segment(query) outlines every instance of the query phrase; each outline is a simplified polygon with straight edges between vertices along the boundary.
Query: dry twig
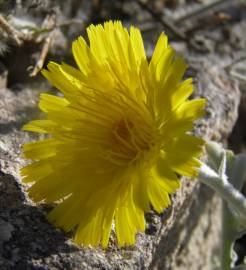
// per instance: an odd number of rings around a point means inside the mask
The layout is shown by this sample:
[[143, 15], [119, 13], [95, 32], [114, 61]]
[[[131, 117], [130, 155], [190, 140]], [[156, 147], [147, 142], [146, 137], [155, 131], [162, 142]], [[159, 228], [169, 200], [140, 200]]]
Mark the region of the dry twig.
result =
[[39, 71], [43, 68], [44, 63], [50, 48], [51, 47], [55, 32], [56, 21], [56, 17], [53, 13], [53, 15], [48, 15], [44, 21], [43, 26], [45, 28], [53, 29], [54, 30], [50, 31], [48, 35], [45, 39], [39, 56], [38, 60], [35, 65], [33, 69], [30, 74], [30, 77], [33, 77], [37, 75]]
[[186, 42], [190, 45], [190, 47], [198, 51], [200, 51], [205, 52], [203, 51], [207, 49], [197, 45], [195, 41], [188, 38], [186, 36], [184, 32], [176, 28], [174, 24], [168, 20], [167, 20], [164, 18], [159, 14], [153, 10], [146, 4], [141, 0], [136, 0], [136, 1], [140, 6], [141, 7], [151, 14], [151, 16], [165, 28], [171, 32], [175, 36], [181, 40], [185, 41]]
[[8, 22], [0, 13], [0, 28], [5, 32], [16, 42], [18, 46], [22, 45], [23, 41], [25, 38], [24, 34], [16, 29], [8, 23]]
[[169, 30], [171, 32], [178, 38], [182, 40], [188, 41], [187, 40], [187, 38], [186, 38], [184, 33], [179, 30], [169, 21], [168, 21], [159, 14], [156, 12], [141, 0], [136, 0], [139, 6], [151, 14], [152, 17], [157, 21], [165, 28]]
[[176, 23], [181, 23], [186, 20], [191, 20], [198, 17], [200, 18], [206, 16], [207, 16], [207, 14], [212, 12], [213, 13], [217, 12], [222, 9], [224, 9], [239, 3], [242, 1], [240, 0], [233, 0], [235, 1], [229, 0], [218, 0], [211, 3], [202, 5], [200, 8], [190, 11], [192, 12], [188, 12], [183, 16], [182, 16], [175, 20]]
[[45, 40], [41, 51], [39, 57], [38, 61], [37, 61], [35, 66], [30, 74], [30, 77], [32, 77], [36, 76], [41, 69], [42, 69], [46, 58], [52, 43], [54, 32], [55, 31], [51, 31], [48, 36]]

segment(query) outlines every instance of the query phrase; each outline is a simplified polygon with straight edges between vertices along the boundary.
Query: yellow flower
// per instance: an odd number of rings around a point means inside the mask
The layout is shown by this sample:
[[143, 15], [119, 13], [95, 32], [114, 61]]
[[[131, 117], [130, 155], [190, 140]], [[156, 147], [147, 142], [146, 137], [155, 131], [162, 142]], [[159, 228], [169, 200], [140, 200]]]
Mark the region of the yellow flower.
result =
[[62, 97], [46, 94], [41, 95], [39, 107], [46, 115], [46, 119], [33, 121], [24, 126], [25, 130], [41, 133], [50, 134], [49, 138], [24, 145], [23, 149], [25, 158], [33, 160], [31, 164], [23, 168], [21, 172], [25, 183], [33, 183], [29, 190], [30, 197], [37, 202], [42, 201], [48, 203], [57, 202], [57, 206], [50, 212], [48, 219], [66, 232], [76, 228], [75, 243], [95, 246], [100, 244], [104, 247], [108, 246], [109, 237], [113, 224], [119, 246], [135, 244], [136, 231], [144, 231], [145, 227], [144, 213], [153, 207], [158, 213], [170, 205], [170, 195], [181, 185], [177, 175], [195, 176], [200, 165], [199, 157], [203, 140], [186, 133], [193, 128], [194, 121], [204, 113], [205, 99], [187, 100], [193, 91], [192, 79], [181, 81], [186, 68], [184, 60], [176, 55], [172, 47], [168, 45], [167, 37], [163, 32], [159, 37], [150, 62], [147, 62], [140, 30], [132, 26], [129, 31], [119, 22], [110, 22], [98, 26], [90, 25], [87, 30], [90, 43], [89, 47], [81, 36], [73, 42], [72, 49], [79, 70], [65, 64], [48, 63], [48, 70], [43, 70], [42, 74], [57, 88], [63, 93]]

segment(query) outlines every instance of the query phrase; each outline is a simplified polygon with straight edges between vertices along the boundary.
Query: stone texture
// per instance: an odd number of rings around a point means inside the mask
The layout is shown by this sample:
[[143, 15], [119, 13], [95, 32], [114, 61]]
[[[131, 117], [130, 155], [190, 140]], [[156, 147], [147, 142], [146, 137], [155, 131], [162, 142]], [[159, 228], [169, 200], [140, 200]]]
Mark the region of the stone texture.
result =
[[[245, 81], [242, 80], [240, 84], [241, 96], [241, 101], [239, 107], [239, 116], [231, 137], [230, 138], [230, 145], [232, 148], [234, 152], [238, 153], [242, 152], [246, 153], [246, 132], [245, 128], [246, 118], [246, 85]], [[243, 59], [234, 65], [232, 71], [237, 74], [238, 74], [246, 79], [246, 59]], [[246, 184], [245, 186], [245, 192], [246, 190]], [[246, 31], [246, 26], [245, 29]]]
[[3, 88], [5, 88], [7, 85], [7, 80], [8, 72], [5, 66], [0, 62], [0, 89]]
[[[24, 87], [18, 91], [12, 91], [5, 88], [0, 90], [0, 162], [1, 166], [0, 183], [0, 270], [17, 269], [131, 269], [170, 269], [209, 270], [218, 244], [220, 228], [220, 200], [209, 189], [190, 179], [182, 179], [182, 188], [172, 197], [173, 205], [160, 215], [153, 213], [147, 213], [146, 218], [148, 222], [146, 232], [138, 234], [136, 246], [122, 249], [117, 248], [112, 238], [108, 250], [80, 247], [73, 244], [70, 237], [46, 222], [45, 216], [50, 207], [46, 205], [35, 205], [26, 195], [25, 191], [26, 187], [21, 184], [18, 170], [24, 163], [20, 155], [20, 146], [25, 142], [31, 140], [34, 136], [21, 131], [21, 126], [32, 118], [40, 117], [36, 105], [40, 90]], [[202, 58], [191, 59], [190, 73], [197, 78], [197, 95], [208, 98], [207, 115], [197, 123], [196, 133], [206, 138], [225, 142], [236, 120], [240, 94], [236, 84], [229, 79], [218, 64], [212, 64], [214, 57], [205, 62]]]

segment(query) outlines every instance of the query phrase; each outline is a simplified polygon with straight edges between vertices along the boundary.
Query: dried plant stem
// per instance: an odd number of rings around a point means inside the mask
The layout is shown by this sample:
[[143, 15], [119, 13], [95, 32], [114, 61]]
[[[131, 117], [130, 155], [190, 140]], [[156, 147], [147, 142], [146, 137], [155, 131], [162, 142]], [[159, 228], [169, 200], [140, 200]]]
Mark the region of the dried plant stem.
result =
[[30, 77], [33, 77], [37, 75], [39, 71], [43, 68], [44, 63], [50, 48], [55, 35], [56, 27], [56, 15], [54, 14], [47, 16], [43, 23], [43, 28], [47, 28], [52, 29], [48, 34], [43, 43], [43, 44], [38, 60], [35, 65], [33, 69], [30, 74]]
[[186, 20], [190, 20], [194, 19], [198, 17], [200, 18], [206, 16], [207, 16], [208, 13], [214, 13], [224, 8], [232, 6], [240, 2], [240, 0], [233, 0], [235, 1], [227, 0], [218, 0], [208, 4], [204, 3], [200, 8], [190, 11], [192, 12], [188, 12], [183, 16], [182, 16], [175, 20], [176, 23], [181, 23]]
[[151, 14], [152, 17], [157, 21], [165, 28], [169, 30], [171, 32], [178, 38], [182, 40], [187, 41], [187, 39], [184, 33], [177, 29], [170, 21], [171, 20], [167, 20], [153, 10], [146, 4], [142, 1], [141, 0], [137, 0], [138, 5], [140, 6]]
[[185, 33], [176, 27], [173, 22], [164, 18], [158, 13], [153, 10], [146, 4], [141, 0], [136, 0], [136, 1], [140, 7], [141, 7], [148, 12], [149, 12], [150, 15], [166, 29], [171, 32], [174, 36], [188, 43], [191, 48], [197, 51], [204, 52], [205, 49], [200, 46], [193, 40], [187, 37]]
[[16, 42], [18, 46], [22, 45], [24, 37], [23, 33], [22, 33], [9, 24], [7, 20], [0, 14], [0, 26], [4, 32], [5, 32]]
[[45, 40], [42, 48], [40, 54], [38, 61], [37, 61], [35, 66], [31, 73], [30, 72], [30, 77], [32, 77], [36, 76], [41, 69], [42, 69], [47, 55], [51, 46], [54, 34], [54, 31], [51, 31]]

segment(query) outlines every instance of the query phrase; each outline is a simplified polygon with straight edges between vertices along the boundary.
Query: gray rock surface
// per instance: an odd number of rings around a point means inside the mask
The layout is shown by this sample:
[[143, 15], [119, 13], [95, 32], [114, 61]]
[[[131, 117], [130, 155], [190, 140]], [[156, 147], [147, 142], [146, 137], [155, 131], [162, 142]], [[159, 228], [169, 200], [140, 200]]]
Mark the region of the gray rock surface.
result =
[[[19, 169], [24, 163], [21, 157], [20, 145], [32, 139], [34, 136], [21, 131], [21, 126], [32, 118], [37, 118], [39, 114], [36, 105], [40, 90], [24, 88], [16, 92], [5, 88], [0, 90], [0, 163], [1, 167], [0, 180], [0, 270], [19, 269], [104, 269], [157, 269], [208, 270], [212, 269], [213, 257], [219, 242], [220, 222], [220, 201], [218, 197], [214, 196], [213, 192], [196, 181], [188, 179], [182, 179], [182, 188], [172, 197], [173, 205], [160, 215], [151, 212], [146, 215], [148, 223], [146, 232], [138, 234], [136, 246], [128, 248], [118, 249], [112, 238], [108, 250], [97, 248], [82, 248], [72, 243], [70, 236], [65, 234], [48, 223], [45, 216], [50, 207], [46, 205], [35, 205], [25, 194], [26, 187], [20, 183]], [[236, 120], [240, 94], [236, 84], [231, 81], [218, 64], [207, 61], [207, 65], [203, 58], [192, 61], [190, 71], [197, 79], [197, 95], [208, 98], [207, 116], [197, 123], [196, 133], [206, 138], [225, 142]]]

